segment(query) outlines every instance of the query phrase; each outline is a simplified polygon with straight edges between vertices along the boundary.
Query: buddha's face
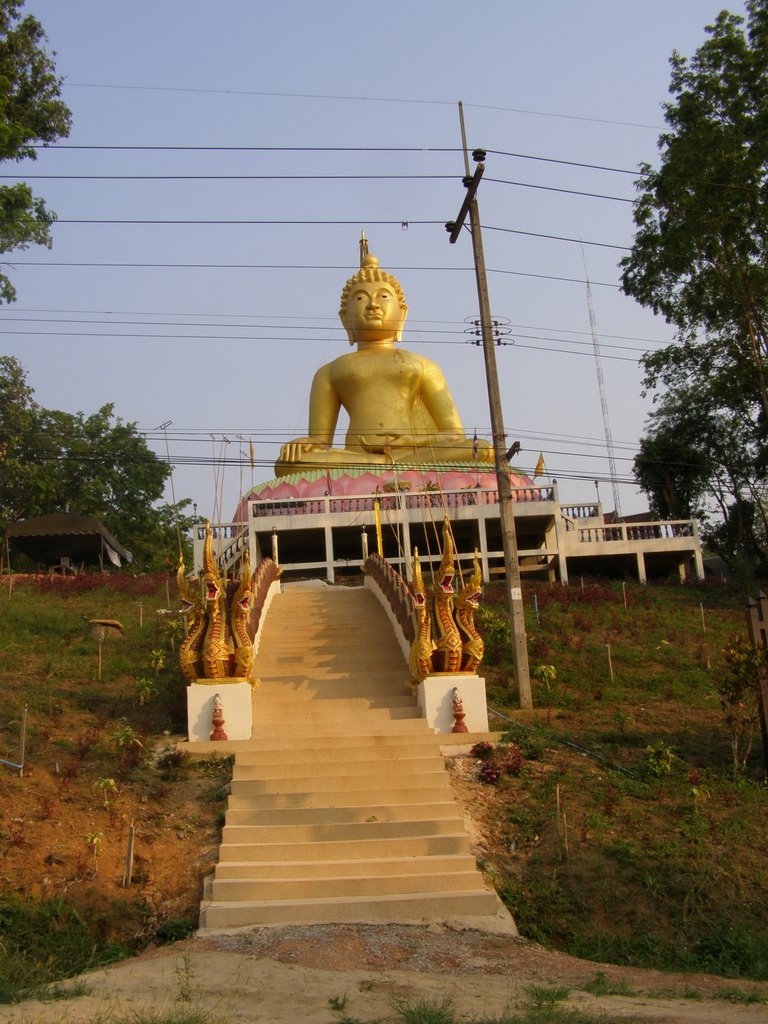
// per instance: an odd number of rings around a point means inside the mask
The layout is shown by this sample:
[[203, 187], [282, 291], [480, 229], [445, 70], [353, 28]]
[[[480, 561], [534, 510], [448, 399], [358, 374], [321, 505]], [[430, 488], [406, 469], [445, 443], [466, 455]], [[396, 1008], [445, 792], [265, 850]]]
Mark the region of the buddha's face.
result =
[[350, 338], [350, 342], [365, 346], [399, 339], [407, 311], [401, 307], [394, 289], [386, 281], [360, 282], [353, 287], [347, 299], [342, 320]]

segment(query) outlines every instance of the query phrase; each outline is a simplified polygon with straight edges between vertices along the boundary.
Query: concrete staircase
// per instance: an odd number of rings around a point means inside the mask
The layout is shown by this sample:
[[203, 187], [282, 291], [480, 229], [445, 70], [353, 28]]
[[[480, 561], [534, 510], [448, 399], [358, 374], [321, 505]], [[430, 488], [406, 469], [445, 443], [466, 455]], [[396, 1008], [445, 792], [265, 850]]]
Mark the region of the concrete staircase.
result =
[[257, 670], [261, 683], [254, 691], [254, 739], [237, 743], [231, 791], [215, 875], [207, 881], [200, 921], [202, 932], [262, 925], [349, 922], [450, 921], [489, 930], [515, 933], [514, 922], [476, 867], [460, 812], [454, 800], [436, 736], [427, 727], [406, 684], [410, 676], [384, 611], [368, 589], [332, 587], [317, 582], [288, 585], [272, 602], [259, 646]]

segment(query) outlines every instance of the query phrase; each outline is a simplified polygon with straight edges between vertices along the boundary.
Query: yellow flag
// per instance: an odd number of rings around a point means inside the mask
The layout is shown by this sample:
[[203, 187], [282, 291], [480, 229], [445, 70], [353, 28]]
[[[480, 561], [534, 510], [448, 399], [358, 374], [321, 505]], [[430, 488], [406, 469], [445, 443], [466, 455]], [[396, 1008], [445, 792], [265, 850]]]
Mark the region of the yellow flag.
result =
[[250, 463], [252, 470], [255, 465], [255, 453], [253, 443], [252, 441], [249, 441], [249, 447]]
[[543, 453], [540, 453], [533, 475], [534, 480], [539, 476], [544, 475], [546, 471]]
[[375, 525], [377, 541], [377, 550], [380, 557], [383, 557], [383, 543], [381, 517], [380, 504], [380, 500], [377, 496], [374, 501], [375, 519]]

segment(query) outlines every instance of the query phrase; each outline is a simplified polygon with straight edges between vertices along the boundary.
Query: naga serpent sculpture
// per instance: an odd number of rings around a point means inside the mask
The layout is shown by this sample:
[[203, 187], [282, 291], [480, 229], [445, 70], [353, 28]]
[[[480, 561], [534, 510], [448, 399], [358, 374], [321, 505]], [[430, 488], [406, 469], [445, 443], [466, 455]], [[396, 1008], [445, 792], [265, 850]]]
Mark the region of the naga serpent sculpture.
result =
[[232, 596], [230, 611], [230, 625], [232, 638], [234, 645], [233, 667], [235, 676], [249, 679], [252, 670], [254, 661], [253, 644], [248, 634], [248, 621], [250, 613], [253, 594], [249, 553], [246, 548], [244, 554], [240, 581], [235, 592]]
[[449, 522], [446, 516], [443, 528], [443, 553], [437, 579], [433, 586], [433, 603], [435, 624], [438, 636], [433, 662], [436, 671], [454, 673], [460, 671], [462, 658], [462, 641], [453, 615], [454, 597], [453, 581], [455, 576], [454, 563], [454, 551]]
[[203, 562], [203, 579], [205, 604], [208, 623], [203, 644], [203, 667], [205, 678], [214, 679], [223, 679], [231, 676], [234, 649], [229, 620], [226, 595], [213, 555], [212, 535], [210, 524], [206, 519], [206, 535]]
[[190, 682], [194, 682], [202, 676], [202, 649], [206, 628], [206, 620], [204, 607], [199, 591], [199, 586], [196, 591], [192, 584], [199, 584], [199, 579], [188, 580], [185, 575], [185, 566], [183, 557], [180, 553], [177, 575], [177, 584], [181, 602], [186, 616], [187, 634], [179, 649], [179, 662], [184, 677]]
[[457, 599], [455, 616], [458, 629], [465, 639], [462, 645], [463, 658], [461, 667], [463, 672], [475, 672], [483, 658], [484, 650], [484, 641], [474, 625], [474, 613], [479, 608], [479, 604], [482, 593], [482, 575], [478, 553], [476, 549], [474, 558], [473, 571], [469, 581], [460, 588]]
[[432, 639], [431, 616], [418, 555], [417, 547], [414, 551], [413, 564], [413, 589], [417, 620], [416, 636], [411, 646], [408, 661], [409, 667], [414, 677], [418, 682], [422, 682], [432, 671], [432, 655], [436, 645]]

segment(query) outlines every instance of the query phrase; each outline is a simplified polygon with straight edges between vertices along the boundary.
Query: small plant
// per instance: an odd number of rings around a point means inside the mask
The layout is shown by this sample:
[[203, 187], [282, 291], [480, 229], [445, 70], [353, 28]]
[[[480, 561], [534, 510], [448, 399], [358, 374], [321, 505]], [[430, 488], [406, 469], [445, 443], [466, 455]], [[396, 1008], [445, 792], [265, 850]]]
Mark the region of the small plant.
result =
[[570, 994], [570, 989], [564, 986], [529, 985], [523, 987], [526, 1008], [534, 1010], [546, 1010], [567, 999]]
[[755, 730], [759, 719], [761, 681], [767, 669], [764, 651], [756, 648], [746, 640], [740, 639], [731, 642], [724, 650], [726, 670], [714, 681], [726, 725], [730, 734], [732, 755], [732, 767], [734, 778], [738, 778], [743, 772], [751, 752]]
[[178, 750], [171, 750], [161, 755], [157, 761], [157, 766], [163, 779], [172, 780], [180, 780], [189, 776], [190, 768], [190, 760], [189, 756], [186, 752]]
[[54, 817], [57, 804], [56, 800], [47, 796], [40, 797], [40, 817], [44, 820], [48, 820]]
[[166, 653], [161, 649], [153, 649], [150, 653], [150, 663], [152, 668], [156, 675], [160, 673], [165, 668], [166, 660]]
[[485, 741], [481, 741], [474, 744], [470, 751], [470, 756], [480, 760], [487, 761], [491, 759], [494, 756], [495, 748], [492, 743]]
[[138, 735], [132, 727], [127, 724], [123, 724], [113, 731], [112, 736], [113, 741], [118, 750], [122, 752], [132, 747], [141, 748], [143, 745]]
[[513, 776], [519, 776], [526, 763], [520, 748], [517, 744], [511, 744], [500, 754], [500, 764], [505, 774]]
[[596, 996], [607, 996], [616, 995], [630, 997], [635, 994], [630, 989], [625, 978], [621, 978], [617, 980], [612, 980], [602, 971], [597, 971], [593, 979], [585, 983], [581, 986], [582, 990]]
[[488, 762], [483, 764], [478, 773], [478, 780], [488, 785], [497, 785], [501, 777], [501, 770], [492, 763]]
[[550, 664], [537, 664], [534, 668], [531, 674], [537, 681], [545, 686], [548, 694], [552, 687], [555, 683], [557, 678], [557, 671], [555, 666]]
[[447, 995], [437, 999], [419, 998], [411, 1000], [399, 999], [393, 999], [392, 1004], [402, 1024], [455, 1024], [455, 1017], [452, 1000]]
[[110, 801], [110, 797], [117, 796], [119, 792], [118, 786], [113, 778], [103, 778], [98, 780], [94, 784], [94, 789], [99, 790], [102, 796], [104, 809], [109, 809]]
[[90, 849], [92, 855], [93, 869], [94, 873], [97, 873], [98, 867], [98, 855], [104, 833], [97, 831], [85, 833], [83, 837], [86, 843], [87, 848]]
[[649, 772], [656, 777], [661, 777], [671, 774], [678, 760], [672, 749], [663, 742], [660, 742], [654, 746], [653, 745], [646, 747], [646, 765]]
[[345, 992], [343, 996], [334, 996], [329, 998], [328, 1002], [331, 1009], [335, 1012], [343, 1012], [348, 1004], [349, 996], [348, 992]]
[[176, 975], [178, 988], [178, 993], [175, 1001], [188, 1003], [192, 1001], [193, 993], [193, 982], [194, 978], [191, 957], [186, 953], [177, 964], [173, 970]]
[[156, 681], [146, 677], [139, 677], [134, 682], [134, 691], [139, 705], [144, 705], [148, 703], [157, 696], [158, 688]]

